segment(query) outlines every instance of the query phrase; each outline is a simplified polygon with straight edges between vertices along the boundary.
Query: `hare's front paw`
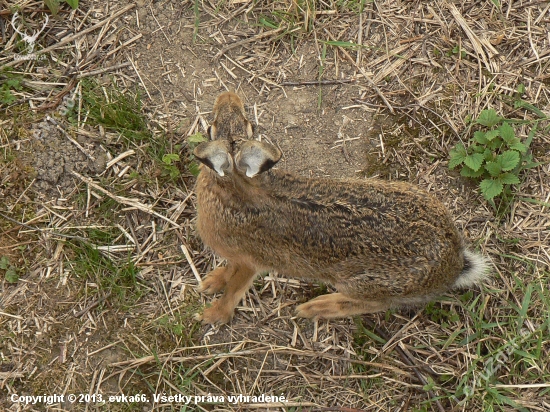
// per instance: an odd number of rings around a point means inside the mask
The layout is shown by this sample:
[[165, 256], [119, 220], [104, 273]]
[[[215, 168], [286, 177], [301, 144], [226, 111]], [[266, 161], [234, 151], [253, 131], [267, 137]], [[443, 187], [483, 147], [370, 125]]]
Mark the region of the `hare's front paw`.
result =
[[223, 324], [227, 323], [231, 320], [233, 316], [234, 308], [230, 306], [221, 300], [217, 300], [212, 303], [211, 307], [205, 308], [202, 314], [195, 317], [204, 324]]
[[234, 272], [227, 267], [219, 267], [214, 270], [210, 272], [200, 284], [197, 291], [207, 294], [214, 294], [223, 291], [225, 288], [229, 279]]

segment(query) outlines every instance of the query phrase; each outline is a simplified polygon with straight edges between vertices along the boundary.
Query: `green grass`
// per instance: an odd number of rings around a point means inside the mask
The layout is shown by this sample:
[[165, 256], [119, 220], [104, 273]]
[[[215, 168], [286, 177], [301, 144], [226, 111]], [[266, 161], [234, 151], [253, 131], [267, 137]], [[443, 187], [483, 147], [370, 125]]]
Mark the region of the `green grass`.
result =
[[102, 296], [110, 292], [111, 294], [109, 301], [117, 303], [122, 310], [127, 310], [136, 304], [146, 291], [146, 287], [138, 279], [139, 270], [129, 258], [118, 261], [107, 257], [96, 248], [87, 244], [79, 244], [71, 243], [71, 248], [73, 253], [73, 257], [68, 263], [74, 273], [80, 278], [91, 281], [97, 285], [97, 290], [91, 289], [92, 293], [99, 293], [101, 289]]
[[[91, 126], [101, 125], [109, 131], [118, 132], [123, 138], [125, 146], [132, 147], [139, 145], [144, 148], [159, 171], [158, 176], [167, 181], [176, 181], [180, 176], [180, 172], [177, 166], [182, 149], [182, 145], [174, 144], [163, 131], [155, 133], [150, 123], [144, 114], [141, 99], [140, 91], [122, 91], [117, 87], [104, 88], [97, 82], [93, 80], [85, 80], [82, 84], [83, 114], [88, 116], [87, 123]], [[146, 180], [148, 176], [140, 176]]]
[[115, 84], [108, 87], [102, 87], [97, 81], [89, 79], [82, 80], [82, 90], [83, 108], [84, 114], [88, 114], [88, 123], [93, 126], [100, 125], [106, 128], [111, 129], [120, 133], [122, 137], [132, 142], [138, 142], [147, 141], [152, 138], [152, 133], [148, 128], [148, 123], [143, 115], [140, 91], [130, 91], [123, 92]]
[[[432, 302], [425, 307], [423, 316], [427, 316], [433, 324], [440, 326], [439, 334], [430, 333], [430, 347], [424, 346], [423, 339], [406, 340], [408, 346], [421, 351], [433, 348], [439, 353], [453, 353], [458, 360], [462, 351], [471, 353], [461, 361], [469, 366], [465, 369], [457, 369], [455, 375], [439, 374], [434, 381], [433, 376], [425, 375], [429, 383], [424, 390], [433, 390], [444, 407], [454, 407], [458, 404], [467, 410], [504, 411], [511, 407], [519, 411], [528, 411], [514, 400], [521, 395], [522, 388], [498, 386], [503, 385], [538, 384], [550, 382], [550, 366], [548, 361], [550, 343], [550, 272], [540, 272], [537, 277], [533, 265], [524, 260], [516, 258], [526, 269], [522, 276], [513, 273], [512, 291], [488, 290], [487, 296], [469, 291], [458, 297], [462, 311], [453, 310], [439, 302]], [[382, 346], [387, 341], [362, 323], [361, 319], [355, 319], [357, 328], [354, 338], [357, 351], [368, 362], [374, 358], [364, 348]], [[427, 399], [416, 406], [417, 410], [432, 410], [434, 400]], [[540, 388], [537, 396], [550, 396], [550, 388]], [[354, 372], [363, 372], [364, 366], [354, 366]], [[373, 385], [365, 387], [366, 394]]]
[[[500, 410], [507, 405], [524, 411], [512, 400], [514, 389], [495, 387], [500, 383], [516, 382], [521, 384], [547, 382], [550, 378], [550, 371], [547, 359], [548, 354], [543, 352], [542, 345], [544, 337], [548, 346], [548, 339], [550, 304], [550, 291], [535, 282], [526, 284], [517, 277], [511, 297], [519, 297], [519, 305], [512, 299], [499, 303], [497, 315], [492, 319], [487, 319], [486, 310], [488, 305], [479, 298], [473, 299], [471, 303], [465, 305], [466, 312], [473, 325], [474, 334], [465, 336], [458, 345], [470, 345], [470, 351], [477, 355], [468, 370], [458, 382], [455, 395], [459, 402], [465, 403], [476, 400], [483, 405], [482, 410]], [[531, 331], [526, 326], [527, 313], [530, 322], [536, 330]], [[542, 273], [546, 283], [550, 280], [550, 273]]]

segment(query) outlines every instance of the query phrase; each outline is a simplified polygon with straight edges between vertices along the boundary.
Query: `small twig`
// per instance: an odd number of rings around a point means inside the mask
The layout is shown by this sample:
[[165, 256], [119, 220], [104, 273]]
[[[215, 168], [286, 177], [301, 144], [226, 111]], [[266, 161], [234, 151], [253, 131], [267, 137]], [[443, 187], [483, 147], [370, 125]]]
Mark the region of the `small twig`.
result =
[[181, 244], [180, 247], [186, 258], [198, 283], [200, 284], [202, 280], [198, 271], [195, 266], [190, 254], [187, 248], [184, 244]]
[[[202, 373], [205, 376], [209, 374], [214, 370], [220, 366], [227, 358], [218, 359], [215, 363]], [[244, 340], [230, 350], [230, 353], [233, 353], [239, 351], [247, 342], [248, 341]]]
[[284, 27], [280, 27], [280, 28], [273, 30], [261, 33], [257, 35], [228, 45], [221, 49], [213, 58], [213, 60], [217, 59], [223, 55], [228, 51], [232, 49], [248, 43], [254, 42], [262, 38], [275, 35], [286, 29]]
[[152, 207], [145, 205], [137, 201], [121, 196], [115, 195], [97, 184], [90, 178], [81, 175], [77, 172], [73, 170], [72, 173], [74, 175], [90, 186], [102, 193], [106, 195], [117, 202], [137, 209], [166, 221], [178, 228], [180, 228], [180, 225], [165, 216], [162, 215], [152, 209]]
[[149, 98], [152, 102], [153, 100], [139, 72], [138, 71], [136, 66], [130, 57], [128, 57], [128, 59], [133, 68], [137, 75]]
[[[9, 371], [11, 372], [0, 372], [0, 381], [11, 379], [20, 378], [24, 377], [26, 375], [22, 372], [15, 372]], [[284, 406], [288, 406], [285, 402]]]
[[23, 320], [26, 319], [18, 315], [15, 315], [0, 311], [0, 316], [4, 316], [9, 317], [20, 320]]
[[77, 75], [77, 79], [80, 79], [86, 77], [102, 74], [106, 72], [107, 72], [120, 69], [131, 65], [130, 61], [123, 63], [97, 70], [87, 72], [83, 72]]
[[45, 104], [42, 105], [36, 108], [36, 110], [41, 111], [51, 109], [57, 107], [61, 102], [62, 98], [66, 95], [75, 87], [77, 82], [76, 79], [72, 79], [64, 88], [61, 92], [56, 95], [52, 100], [51, 103]]
[[77, 318], [80, 317], [85, 314], [89, 311], [97, 306], [111, 296], [112, 292], [113, 291], [109, 291], [106, 295], [103, 296], [93, 303], [84, 309], [72, 315]]
[[44, 233], [50, 233], [53, 235], [71, 239], [75, 239], [87, 244], [95, 248], [97, 246], [86, 239], [80, 236], [74, 235], [69, 235], [63, 234], [53, 230], [48, 230], [28, 225], [22, 222], [16, 220], [0, 212], [0, 216], [9, 221], [16, 224], [16, 225], [24, 227], [30, 230], [36, 231]]
[[131, 149], [120, 154], [111, 160], [106, 164], [106, 169], [108, 169], [125, 158], [134, 154], [135, 154], [135, 150]]
[[151, 12], [151, 14], [153, 18], [157, 24], [159, 28], [159, 29], [162, 33], [167, 41], [170, 46], [171, 44], [171, 42], [169, 38], [164, 31], [163, 28], [155, 16], [153, 8], [152, 9], [150, 2], [149, 4], [149, 8]]
[[342, 84], [351, 83], [356, 81], [356, 79], [344, 79], [340, 80], [324, 80], [312, 81], [290, 82], [286, 82], [280, 83], [280, 86], [299, 86], [306, 85], [304, 86], [313, 85], [313, 86], [320, 85], [329, 85]]
[[2, 45], [6, 40], [6, 34], [4, 22], [4, 20], [0, 15], [0, 28], [2, 39]]

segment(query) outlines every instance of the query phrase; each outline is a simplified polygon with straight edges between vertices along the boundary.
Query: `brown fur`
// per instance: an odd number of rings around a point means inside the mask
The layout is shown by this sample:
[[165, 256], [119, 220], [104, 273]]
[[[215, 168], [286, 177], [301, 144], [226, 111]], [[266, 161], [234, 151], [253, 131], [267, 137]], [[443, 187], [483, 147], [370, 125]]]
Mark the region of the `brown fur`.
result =
[[[300, 177], [280, 170], [270, 170], [250, 178], [236, 168], [223, 177], [203, 164], [197, 183], [198, 211], [197, 229], [203, 241], [228, 262], [226, 268], [218, 268], [209, 273], [201, 285], [201, 290], [207, 293], [225, 292], [202, 316], [203, 323], [227, 323], [258, 272], [274, 270], [286, 276], [320, 281], [331, 284], [340, 292], [319, 297], [299, 306], [297, 316], [312, 318], [336, 318], [384, 310], [391, 306], [424, 302], [453, 287], [465, 266], [463, 241], [443, 203], [413, 185], [402, 182], [389, 182], [375, 179], [357, 180], [342, 180]], [[223, 94], [216, 100], [213, 128], [229, 131], [223, 137], [235, 143], [234, 131], [246, 130], [247, 126], [233, 127], [243, 119], [244, 108], [238, 104], [233, 94]], [[238, 157], [238, 147], [231, 147], [230, 158]], [[226, 122], [233, 125], [229, 127], [219, 122]]]

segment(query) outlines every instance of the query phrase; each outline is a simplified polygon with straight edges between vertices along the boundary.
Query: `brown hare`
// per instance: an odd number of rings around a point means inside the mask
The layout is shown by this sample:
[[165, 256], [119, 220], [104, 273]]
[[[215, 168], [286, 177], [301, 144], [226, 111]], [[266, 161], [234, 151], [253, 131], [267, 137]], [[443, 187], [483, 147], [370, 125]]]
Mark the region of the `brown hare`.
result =
[[339, 292], [320, 296], [298, 306], [297, 316], [309, 318], [336, 318], [380, 311], [393, 307], [423, 303], [451, 289], [473, 285], [485, 277], [488, 265], [482, 256], [468, 250], [444, 205], [432, 196], [412, 184], [371, 179], [360, 180], [350, 179], [307, 178], [271, 168], [281, 159], [281, 152], [272, 145], [252, 139], [253, 129], [246, 117], [242, 101], [235, 93], [227, 92], [219, 96], [214, 105], [214, 120], [209, 131], [211, 141], [202, 143], [194, 149], [195, 156], [202, 164], [196, 187], [198, 206], [197, 230], [204, 243], [228, 261], [226, 266], [217, 268], [208, 274], [198, 289], [205, 293], [225, 292], [198, 316], [206, 324], [229, 323], [237, 305], [259, 272], [274, 270], [286, 276], [330, 283]]

